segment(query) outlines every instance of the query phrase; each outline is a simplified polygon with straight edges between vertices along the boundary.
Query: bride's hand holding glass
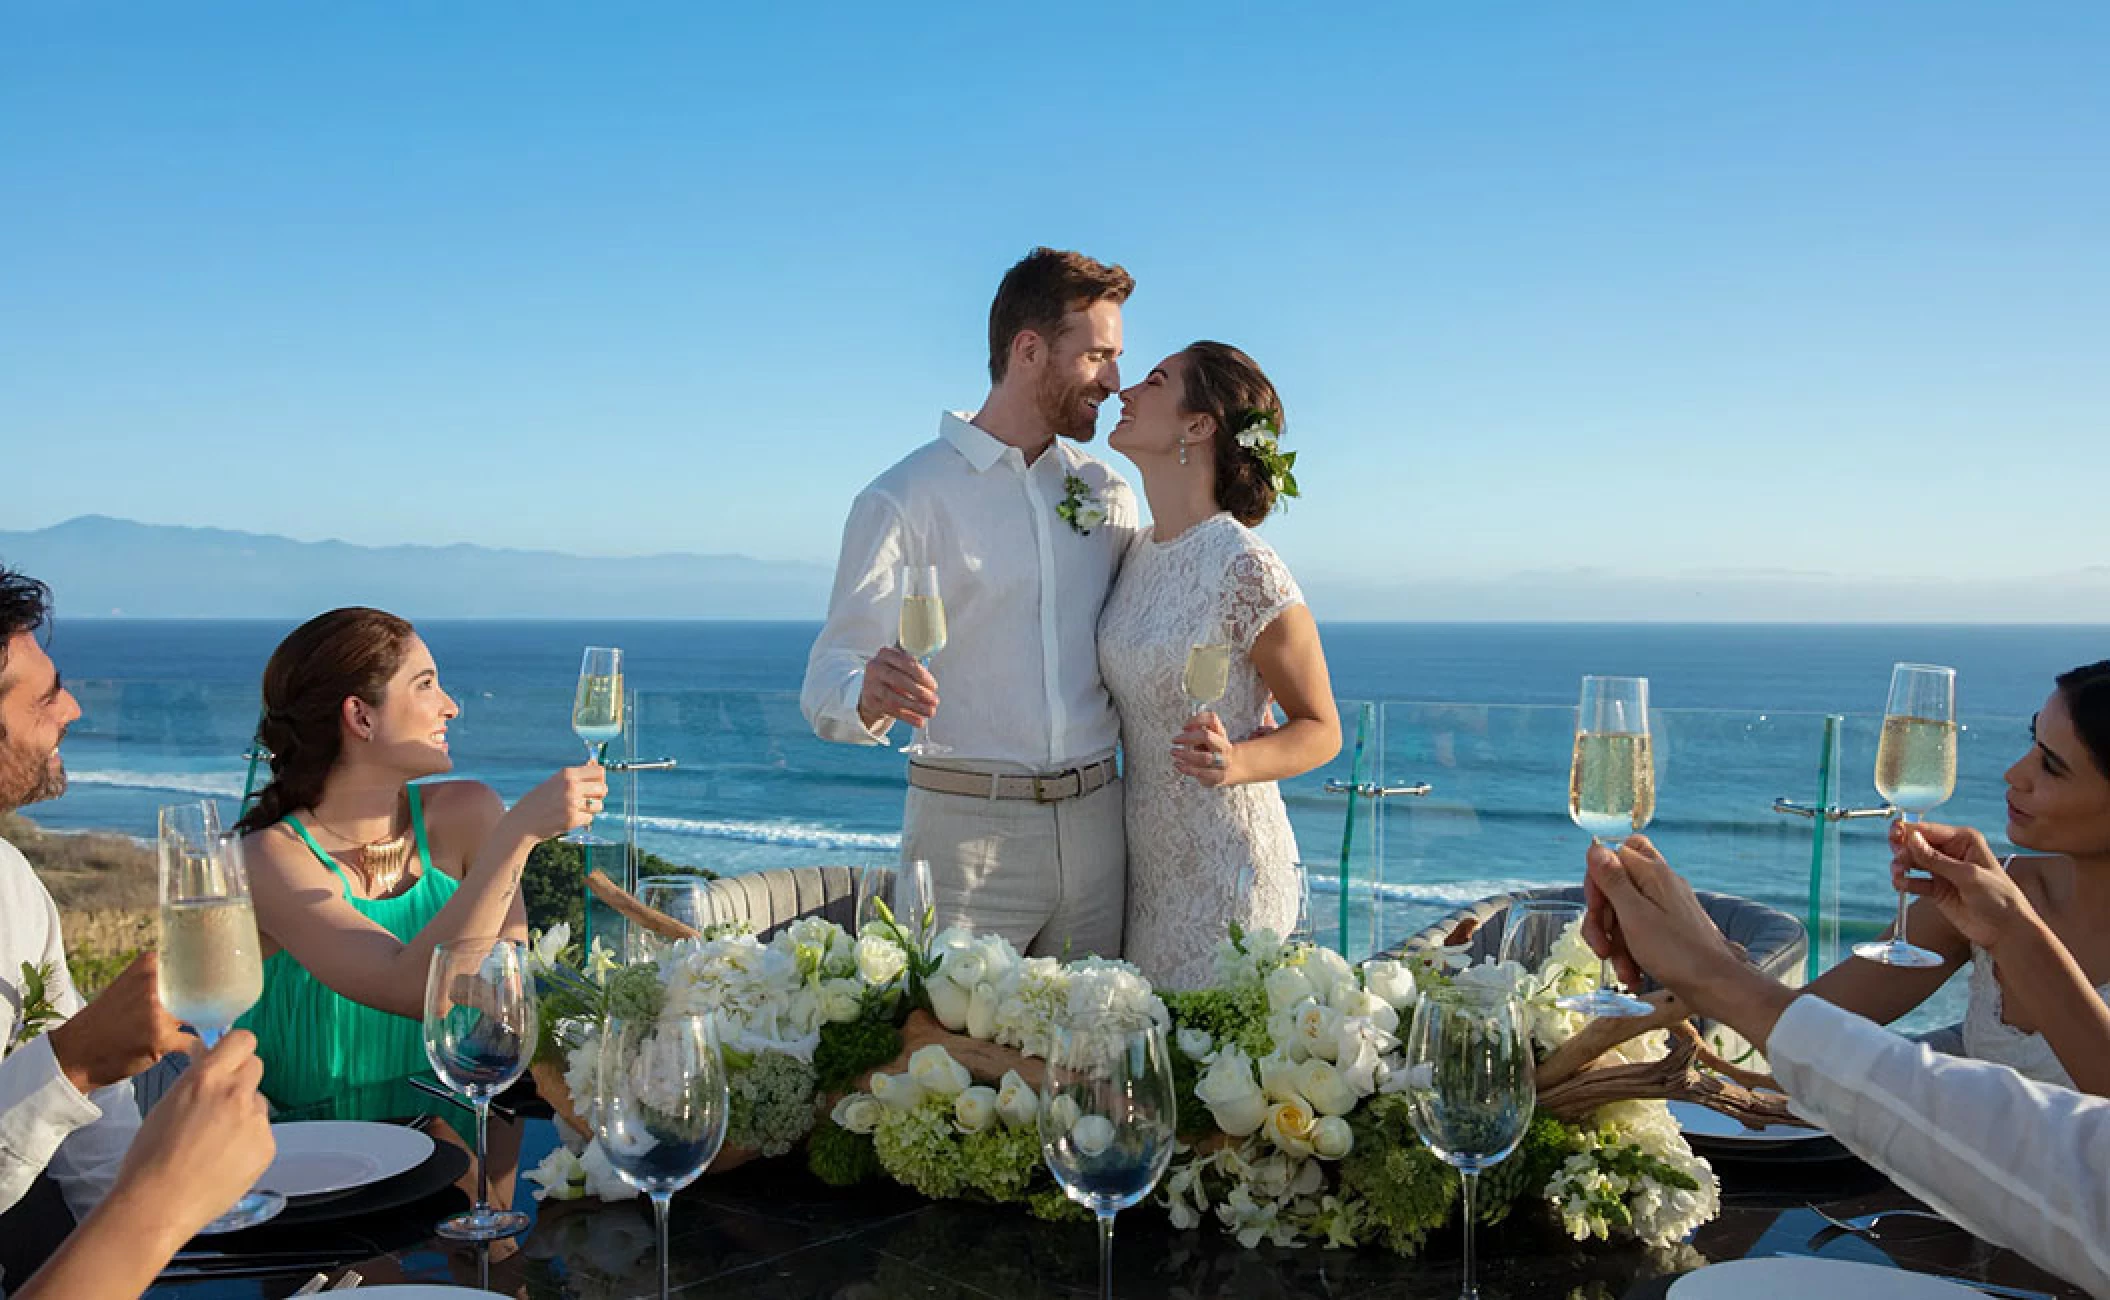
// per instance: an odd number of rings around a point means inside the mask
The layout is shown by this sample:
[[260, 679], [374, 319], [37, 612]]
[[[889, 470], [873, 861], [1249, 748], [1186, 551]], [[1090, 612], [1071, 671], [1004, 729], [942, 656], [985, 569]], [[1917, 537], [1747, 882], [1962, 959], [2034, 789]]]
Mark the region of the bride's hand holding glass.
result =
[[608, 787], [605, 769], [595, 762], [560, 769], [515, 802], [502, 817], [497, 831], [507, 835], [516, 835], [540, 842], [588, 825], [606, 806]]
[[1175, 769], [1206, 787], [1214, 788], [1239, 783], [1237, 746], [1229, 737], [1220, 719], [1214, 712], [1205, 711], [1195, 715], [1173, 740], [1172, 759]]

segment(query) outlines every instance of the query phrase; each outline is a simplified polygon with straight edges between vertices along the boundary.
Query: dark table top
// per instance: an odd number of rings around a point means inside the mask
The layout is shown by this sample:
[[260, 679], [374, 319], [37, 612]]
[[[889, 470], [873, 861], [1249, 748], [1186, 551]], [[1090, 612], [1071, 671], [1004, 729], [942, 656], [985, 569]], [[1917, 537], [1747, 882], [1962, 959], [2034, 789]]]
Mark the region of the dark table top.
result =
[[[1097, 1291], [1096, 1237], [1092, 1225], [1040, 1223], [1017, 1208], [929, 1202], [898, 1186], [828, 1189], [787, 1158], [704, 1178], [675, 1198], [671, 1218], [672, 1287], [693, 1300], [934, 1300], [1090, 1296]], [[1634, 1244], [1574, 1243], [1545, 1215], [1525, 1211], [1480, 1234], [1481, 1288], [1486, 1300], [1644, 1300], [1662, 1295], [1675, 1276], [1710, 1262], [1768, 1255], [1819, 1255], [1991, 1282], [2062, 1297], [2084, 1295], [2019, 1258], [1945, 1225], [1901, 1225], [1880, 1244], [1825, 1229], [1810, 1203], [1842, 1217], [1913, 1203], [1881, 1176], [1851, 1158], [1816, 1160], [1717, 1160], [1725, 1209], [1688, 1242], [1660, 1251]], [[359, 1269], [369, 1283], [415, 1281], [480, 1286], [514, 1297], [628, 1297], [656, 1295], [656, 1244], [648, 1201], [532, 1204], [524, 1179], [519, 1201], [537, 1220], [523, 1237], [480, 1253], [435, 1240], [430, 1225], [464, 1204], [451, 1190], [355, 1222], [257, 1230], [239, 1239], [244, 1250], [320, 1251]], [[1459, 1262], [1456, 1233], [1432, 1236], [1422, 1256], [1406, 1260], [1380, 1250], [1244, 1249], [1220, 1230], [1175, 1232], [1161, 1212], [1142, 1207], [1121, 1216], [1116, 1234], [1115, 1289], [1118, 1296], [1197, 1300], [1212, 1297], [1406, 1298], [1456, 1294]], [[322, 1267], [310, 1258], [277, 1275], [164, 1282], [148, 1294], [172, 1300], [277, 1300]], [[548, 1121], [530, 1121], [520, 1167], [532, 1168], [556, 1140]]]

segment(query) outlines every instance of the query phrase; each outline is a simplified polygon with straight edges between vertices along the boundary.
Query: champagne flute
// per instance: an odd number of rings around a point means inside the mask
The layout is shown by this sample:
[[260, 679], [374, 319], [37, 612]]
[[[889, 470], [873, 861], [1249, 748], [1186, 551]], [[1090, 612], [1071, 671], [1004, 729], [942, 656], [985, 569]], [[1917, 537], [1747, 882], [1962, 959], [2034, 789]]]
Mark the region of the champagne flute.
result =
[[491, 1100], [521, 1077], [533, 1053], [538, 1035], [537, 1005], [524, 944], [508, 938], [478, 937], [439, 943], [431, 955], [424, 1005], [423, 1036], [426, 1055], [441, 1083], [468, 1098], [475, 1112], [478, 1197], [473, 1209], [436, 1225], [439, 1236], [461, 1241], [489, 1241], [517, 1234], [529, 1225], [524, 1212], [495, 1210], [488, 1202], [488, 1173], [485, 1159], [488, 1113]]
[[1111, 1300], [1113, 1231], [1116, 1212], [1147, 1198], [1170, 1163], [1177, 1124], [1175, 1092], [1164, 1030], [1153, 1021], [1113, 1013], [1077, 1019], [1057, 1027], [1046, 1065], [1038, 1123], [1044, 1161], [1067, 1196], [1094, 1212], [1099, 1224], [1101, 1297]]
[[[222, 833], [216, 802], [205, 800], [162, 806], [157, 815], [159, 874], [159, 998], [172, 1016], [191, 1027], [209, 1049], [260, 998], [262, 987], [260, 944], [238, 839]], [[200, 1231], [214, 1233], [238, 1230], [272, 1218], [285, 1208], [286, 1198], [274, 1191], [254, 1188]]]
[[[622, 737], [625, 717], [625, 700], [621, 649], [589, 646], [585, 649], [578, 678], [571, 718], [572, 729], [586, 747], [589, 762], [599, 761], [607, 744]], [[563, 836], [564, 842], [581, 845], [605, 845], [611, 842], [594, 835], [592, 818], [586, 826]]]
[[[901, 648], [927, 669], [933, 656], [942, 651], [947, 643], [947, 623], [935, 566], [905, 566], [902, 578], [903, 595], [899, 616], [899, 640]], [[952, 752], [950, 748], [930, 741], [926, 724], [915, 728], [911, 741], [900, 752], [923, 757], [947, 755]]]
[[[1875, 778], [1876, 790], [1901, 812], [1901, 820], [1909, 824], [1953, 796], [1956, 776], [1955, 670], [1941, 666], [1901, 663], [1895, 665], [1878, 745]], [[1892, 938], [1859, 942], [1853, 948], [1854, 955], [1894, 967], [1928, 968], [1942, 964], [1940, 955], [1906, 941], [1909, 894], [1899, 892]]]
[[658, 1236], [659, 1296], [665, 1300], [669, 1292], [668, 1219], [670, 1196], [696, 1179], [720, 1152], [729, 1117], [728, 1078], [710, 1016], [688, 1015], [645, 1021], [610, 1018], [605, 1024], [592, 1107], [592, 1122], [597, 1142], [618, 1175], [652, 1199]]
[[[1655, 802], [1655, 782], [1648, 719], [1648, 684], [1646, 678], [1585, 676], [1582, 680], [1568, 802], [1570, 818], [1592, 836], [1593, 842], [1613, 847], [1627, 835], [1642, 829], [1652, 819]], [[1610, 960], [1600, 960], [1598, 986], [1586, 993], [1559, 999], [1561, 1008], [1591, 1016], [1636, 1016], [1650, 1014], [1650, 1005], [1620, 990]]]
[[1477, 1300], [1475, 1242], [1477, 1176], [1506, 1158], [1523, 1139], [1535, 1107], [1534, 1059], [1524, 1007], [1516, 998], [1494, 990], [1454, 984], [1450, 989], [1424, 995], [1415, 1009], [1404, 1048], [1409, 1080], [1409, 1113], [1419, 1137], [1432, 1153], [1459, 1171], [1463, 1190], [1463, 1279], [1460, 1300]]
[[1196, 643], [1190, 646], [1182, 675], [1182, 690], [1188, 704], [1190, 716], [1200, 713], [1221, 699], [1227, 689], [1232, 646], [1222, 643]]

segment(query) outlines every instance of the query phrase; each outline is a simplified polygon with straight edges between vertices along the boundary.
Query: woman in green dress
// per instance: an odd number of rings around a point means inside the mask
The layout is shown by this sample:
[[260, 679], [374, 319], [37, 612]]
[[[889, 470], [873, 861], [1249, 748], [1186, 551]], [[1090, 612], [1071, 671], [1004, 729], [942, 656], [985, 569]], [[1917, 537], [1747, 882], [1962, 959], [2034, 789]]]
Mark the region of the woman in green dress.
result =
[[296, 629], [275, 651], [264, 674], [261, 740], [271, 756], [271, 780], [239, 823], [265, 961], [264, 995], [241, 1024], [255, 1033], [266, 1068], [262, 1090], [281, 1111], [343, 1119], [385, 1118], [451, 1109], [406, 1085], [408, 1077], [429, 1073], [420, 1028], [427, 968], [437, 943], [482, 935], [526, 937], [520, 875], [534, 844], [588, 822], [606, 800], [606, 778], [598, 764], [561, 769], [508, 809], [492, 789], [474, 781], [419, 781], [451, 770], [446, 730], [460, 709], [441, 687], [432, 654], [408, 622], [383, 611], [350, 607], [323, 614]]

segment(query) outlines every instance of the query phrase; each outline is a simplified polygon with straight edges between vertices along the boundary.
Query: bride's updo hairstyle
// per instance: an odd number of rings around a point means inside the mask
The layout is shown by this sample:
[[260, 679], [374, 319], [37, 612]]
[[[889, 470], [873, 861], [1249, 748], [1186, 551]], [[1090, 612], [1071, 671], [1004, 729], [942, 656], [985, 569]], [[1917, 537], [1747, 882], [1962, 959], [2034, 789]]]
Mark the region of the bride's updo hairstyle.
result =
[[1238, 443], [1236, 436], [1258, 418], [1271, 417], [1277, 434], [1286, 432], [1285, 418], [1275, 388], [1256, 363], [1244, 352], [1227, 344], [1206, 340], [1192, 343], [1183, 353], [1186, 363], [1182, 404], [1185, 414], [1207, 414], [1215, 419], [1215, 498], [1218, 506], [1249, 527], [1260, 525], [1273, 508], [1277, 496], [1269, 468], [1249, 450]]
[[318, 800], [342, 749], [342, 703], [353, 695], [378, 708], [388, 684], [401, 667], [414, 634], [411, 623], [381, 610], [350, 606], [318, 615], [289, 634], [271, 655], [262, 682], [263, 717], [257, 737], [270, 756], [271, 779], [234, 829], [245, 833], [266, 828]]
[[2078, 733], [2099, 772], [2110, 779], [2110, 659], [2074, 668], [2054, 680]]

